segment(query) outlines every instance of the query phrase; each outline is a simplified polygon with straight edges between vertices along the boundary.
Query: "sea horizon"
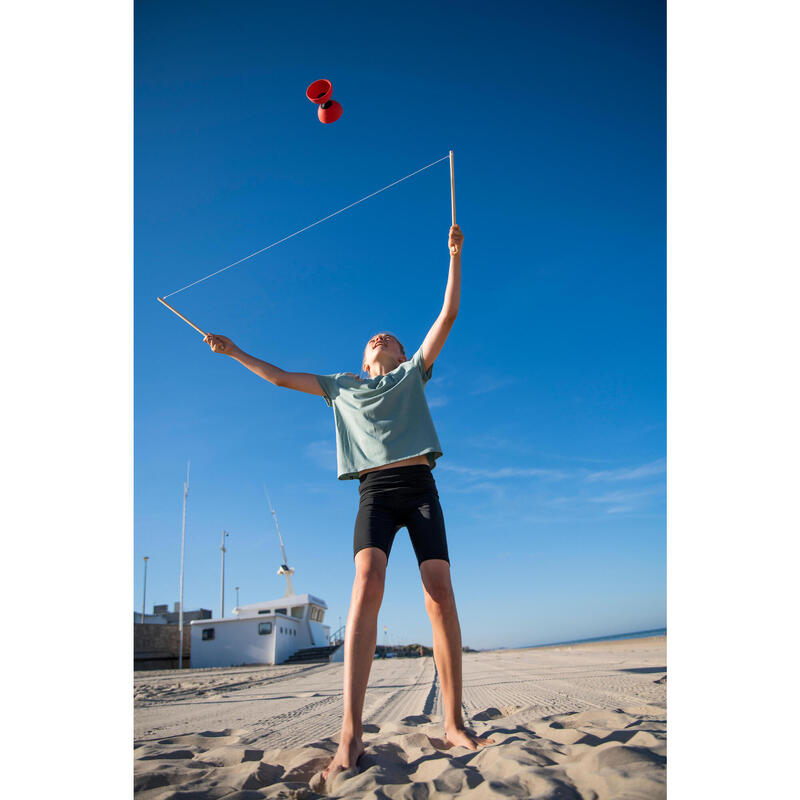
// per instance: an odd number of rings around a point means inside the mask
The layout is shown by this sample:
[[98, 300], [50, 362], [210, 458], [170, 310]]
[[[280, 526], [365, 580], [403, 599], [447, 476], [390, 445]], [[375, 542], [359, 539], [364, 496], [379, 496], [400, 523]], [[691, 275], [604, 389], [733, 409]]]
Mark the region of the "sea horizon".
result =
[[535, 648], [577, 644], [601, 641], [606, 641], [637, 638], [644, 638], [649, 636], [666, 635], [667, 631], [666, 626], [661, 628], [649, 629], [641, 631], [623, 633], [579, 639], [551, 642], [532, 645], [525, 645], [513, 647], [501, 647], [481, 649], [477, 652], [486, 652], [507, 650], [530, 649]]

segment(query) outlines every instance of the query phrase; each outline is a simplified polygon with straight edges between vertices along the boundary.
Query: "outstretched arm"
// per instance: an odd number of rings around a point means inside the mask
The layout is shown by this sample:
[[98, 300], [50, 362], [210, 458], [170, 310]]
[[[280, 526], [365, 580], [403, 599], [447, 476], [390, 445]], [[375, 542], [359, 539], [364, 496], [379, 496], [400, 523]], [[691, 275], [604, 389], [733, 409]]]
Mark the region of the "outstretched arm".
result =
[[248, 354], [243, 351], [224, 335], [208, 334], [204, 340], [214, 352], [230, 356], [254, 373], [275, 385], [317, 395], [324, 396], [322, 389], [315, 375], [309, 373], [293, 372], [288, 372]]
[[422, 354], [425, 370], [429, 369], [439, 354], [455, 321], [459, 309], [461, 276], [461, 253], [464, 236], [458, 225], [453, 225], [450, 230], [448, 246], [457, 245], [457, 251], [454, 255], [451, 250], [449, 273], [442, 310], [423, 341], [422, 348]]

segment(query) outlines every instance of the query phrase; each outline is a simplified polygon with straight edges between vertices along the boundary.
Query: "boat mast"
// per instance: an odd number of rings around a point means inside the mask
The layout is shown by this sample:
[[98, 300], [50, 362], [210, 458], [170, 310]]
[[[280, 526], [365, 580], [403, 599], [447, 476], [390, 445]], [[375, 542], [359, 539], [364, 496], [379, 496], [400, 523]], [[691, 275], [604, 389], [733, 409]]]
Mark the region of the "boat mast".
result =
[[284, 575], [287, 583], [287, 589], [284, 596], [287, 597], [294, 594], [294, 590], [292, 584], [290, 575], [294, 574], [294, 569], [288, 566], [284, 545], [276, 513], [272, 506], [270, 498], [265, 485], [264, 489], [268, 502], [269, 508], [275, 523], [279, 539], [283, 562], [277, 572], [278, 575]]
[[181, 549], [179, 589], [179, 630], [178, 669], [182, 669], [183, 653], [183, 642], [184, 616], [183, 611], [184, 567], [185, 534], [186, 530], [186, 510], [189, 486], [189, 480], [190, 462], [187, 460], [187, 476], [184, 485], [183, 501], [182, 524]]

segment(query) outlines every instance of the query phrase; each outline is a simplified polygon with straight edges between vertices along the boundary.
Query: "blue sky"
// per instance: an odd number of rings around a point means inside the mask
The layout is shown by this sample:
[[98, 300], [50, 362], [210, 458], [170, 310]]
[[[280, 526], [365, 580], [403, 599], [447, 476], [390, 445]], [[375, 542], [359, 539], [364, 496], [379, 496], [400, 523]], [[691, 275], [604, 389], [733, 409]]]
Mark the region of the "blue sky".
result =
[[[148, 555], [148, 606], [177, 601], [182, 490], [187, 458], [192, 462], [185, 574], [185, 607], [218, 609], [220, 529], [227, 528], [226, 603], [229, 612], [238, 584], [242, 604], [280, 596], [280, 550], [262, 490], [266, 482], [281, 523], [297, 589], [323, 596], [332, 628], [346, 617], [352, 578], [352, 531], [358, 483], [336, 481], [333, 418], [323, 399], [276, 388], [204, 346], [199, 335], [154, 301], [455, 150], [458, 220], [465, 234], [461, 312], [426, 391], [445, 454], [434, 472], [444, 509], [464, 643], [476, 648], [523, 645], [663, 626], [666, 614], [665, 466], [666, 348], [665, 283], [665, 8], [658, 2], [560, 2], [485, 4], [409, 4], [396, 13], [360, 3], [306, 4], [302, 13], [275, 3], [135, 3], [134, 169], [134, 447], [135, 469], [134, 609], [141, 609], [142, 557]], [[448, 267], [449, 172], [444, 162], [329, 221], [169, 300], [191, 320], [282, 368], [323, 373], [358, 370], [364, 341], [380, 329], [393, 330], [413, 352], [441, 308]], [[406, 531], [399, 532], [391, 555], [380, 623], [391, 641], [431, 641], [418, 572]], [[304, 88], [320, 76], [330, 79], [345, 114], [333, 125], [320, 125]]]

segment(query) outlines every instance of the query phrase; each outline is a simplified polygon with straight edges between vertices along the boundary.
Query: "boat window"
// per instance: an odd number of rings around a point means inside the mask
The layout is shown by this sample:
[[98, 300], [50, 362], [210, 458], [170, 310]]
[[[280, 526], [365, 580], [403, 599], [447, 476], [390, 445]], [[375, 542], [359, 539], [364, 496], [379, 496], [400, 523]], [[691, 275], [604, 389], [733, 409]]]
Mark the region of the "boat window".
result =
[[259, 610], [258, 613], [259, 615], [264, 614], [269, 614], [271, 613], [269, 609], [261, 609], [263, 610]]
[[259, 635], [264, 635], [271, 634], [272, 630], [272, 622], [263, 622], [258, 624], [258, 631]]
[[282, 614], [286, 615], [287, 613], [287, 609], [285, 608], [278, 608], [274, 610], [276, 614]]
[[322, 622], [324, 615], [324, 609], [318, 606], [314, 606], [312, 605], [310, 609], [310, 620], [318, 622]]
[[214, 640], [214, 632], [215, 632], [214, 628], [207, 628], [202, 630], [202, 641]]
[[304, 606], [291, 607], [291, 616], [296, 618], [303, 619]]

